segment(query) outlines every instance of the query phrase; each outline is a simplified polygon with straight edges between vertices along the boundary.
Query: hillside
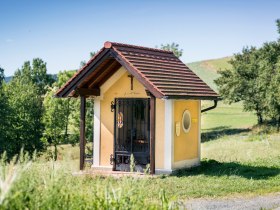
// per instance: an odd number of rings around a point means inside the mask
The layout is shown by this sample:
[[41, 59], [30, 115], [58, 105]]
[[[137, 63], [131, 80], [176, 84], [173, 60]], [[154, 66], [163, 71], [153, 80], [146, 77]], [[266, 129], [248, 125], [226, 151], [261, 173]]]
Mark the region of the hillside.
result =
[[[205, 134], [215, 135], [220, 134], [231, 133], [235, 133], [251, 127], [257, 123], [257, 119], [253, 113], [243, 111], [242, 103], [237, 103], [229, 105], [223, 103], [221, 100], [218, 104], [218, 107], [213, 110], [203, 113], [202, 118], [202, 129]], [[192, 70], [204, 81], [212, 88], [217, 92], [217, 87], [214, 82], [218, 77], [217, 71], [223, 69], [230, 68], [230, 64], [227, 62], [233, 57], [223, 57], [225, 58], [207, 60], [195, 62], [186, 65]], [[213, 104], [207, 100], [202, 103], [202, 107], [207, 107]]]
[[189, 63], [186, 65], [192, 70], [202, 79], [212, 88], [215, 90], [217, 90], [217, 88], [214, 82], [214, 80], [218, 78], [217, 70], [223, 69], [230, 68], [230, 64], [227, 62], [233, 57], [223, 57], [225, 58], [207, 60]]

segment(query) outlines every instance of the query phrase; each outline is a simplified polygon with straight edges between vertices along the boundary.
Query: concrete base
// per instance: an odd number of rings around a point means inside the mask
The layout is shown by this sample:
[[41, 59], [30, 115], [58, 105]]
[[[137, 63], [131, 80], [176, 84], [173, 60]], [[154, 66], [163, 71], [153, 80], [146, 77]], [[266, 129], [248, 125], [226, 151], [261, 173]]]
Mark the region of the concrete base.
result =
[[92, 165], [91, 168], [91, 169], [99, 171], [113, 171], [113, 167], [111, 166], [96, 166]]
[[174, 170], [162, 169], [155, 169], [155, 174], [158, 175], [164, 174], [168, 175], [172, 173], [173, 171]]
[[[179, 161], [173, 163], [173, 165], [172, 169], [155, 169], [155, 174], [157, 175], [164, 174], [168, 175], [177, 170], [187, 168], [195, 167], [200, 165], [200, 161], [199, 158], [195, 158], [195, 159]], [[113, 167], [111, 166], [96, 166], [92, 165], [91, 168], [95, 171], [113, 171]], [[129, 169], [125, 170], [122, 171], [124, 172], [129, 172]], [[144, 172], [140, 170], [139, 170], [138, 172]]]

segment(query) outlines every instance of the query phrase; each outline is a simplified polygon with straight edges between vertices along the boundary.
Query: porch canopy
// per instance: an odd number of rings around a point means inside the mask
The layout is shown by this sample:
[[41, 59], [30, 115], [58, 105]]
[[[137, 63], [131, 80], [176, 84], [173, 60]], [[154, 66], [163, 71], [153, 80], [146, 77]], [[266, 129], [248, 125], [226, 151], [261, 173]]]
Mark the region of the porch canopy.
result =
[[155, 98], [170, 99], [187, 99], [210, 100], [218, 100], [219, 95], [213, 90], [192, 71], [170, 51], [131, 45], [112, 42], [105, 42], [103, 48], [93, 57], [63, 86], [59, 89], [55, 95], [57, 97], [81, 97], [81, 112], [80, 135], [80, 146], [81, 150], [80, 157], [80, 168], [83, 169], [84, 161], [85, 133], [85, 101], [88, 96], [100, 96], [100, 87], [122, 66], [135, 78], [143, 85], [149, 94], [151, 102], [150, 116], [151, 128], [150, 137], [151, 145], [150, 151], [151, 159], [151, 173], [154, 169], [154, 157], [155, 103]]

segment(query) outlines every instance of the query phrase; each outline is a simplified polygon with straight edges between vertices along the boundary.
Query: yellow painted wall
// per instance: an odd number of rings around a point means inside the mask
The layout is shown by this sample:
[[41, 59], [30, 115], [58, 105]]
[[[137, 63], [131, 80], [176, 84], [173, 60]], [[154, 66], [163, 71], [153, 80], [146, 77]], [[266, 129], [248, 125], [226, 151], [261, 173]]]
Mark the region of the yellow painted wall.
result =
[[[193, 100], [178, 100], [174, 101], [174, 131], [176, 130], [175, 126], [176, 122], [180, 122], [180, 134], [178, 137], [175, 131], [174, 134], [174, 162], [179, 161], [197, 158], [199, 156], [198, 152], [199, 136], [199, 130], [198, 132], [199, 126], [199, 118], [198, 120], [199, 114], [199, 105], [200, 105], [199, 101]], [[182, 128], [182, 119], [183, 113], [186, 109], [190, 111], [191, 115], [191, 128], [189, 132], [185, 133]]]
[[[110, 155], [113, 154], [114, 130], [114, 114], [111, 110], [111, 101], [114, 101], [115, 98], [147, 98], [144, 86], [134, 78], [133, 90], [130, 90], [130, 84], [131, 80], [128, 76], [128, 72], [125, 72], [105, 93], [101, 93], [102, 97], [100, 101], [100, 105], [101, 111], [100, 115], [101, 119], [100, 150], [100, 166], [110, 166]], [[157, 99], [156, 104], [156, 143], [156, 168], [162, 167], [164, 159], [164, 145], [163, 147], [164, 141], [164, 101]], [[124, 71], [123, 67], [117, 71]]]
[[163, 169], [164, 167], [164, 151], [165, 131], [164, 133], [165, 127], [165, 101], [160, 99], [156, 99], [156, 120], [155, 139], [155, 168], [158, 169]]

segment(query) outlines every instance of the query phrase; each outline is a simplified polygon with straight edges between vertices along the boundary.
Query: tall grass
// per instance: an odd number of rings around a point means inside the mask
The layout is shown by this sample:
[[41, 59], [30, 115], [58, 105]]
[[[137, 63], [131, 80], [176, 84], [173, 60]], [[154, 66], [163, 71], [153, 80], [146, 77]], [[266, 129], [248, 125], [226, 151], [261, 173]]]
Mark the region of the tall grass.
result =
[[30, 161], [19, 162], [19, 161], [8, 163], [2, 157], [1, 162], [1, 170], [6, 171], [4, 175], [5, 179], [0, 179], [5, 183], [1, 189], [1, 195], [2, 201], [0, 205], [0, 209], [77, 209], [143, 209], [144, 206], [147, 209], [177, 209], [179, 204], [175, 200], [171, 200], [165, 195], [165, 191], [160, 191], [155, 199], [149, 200], [142, 188], [137, 187], [139, 181], [137, 178], [127, 177], [119, 180], [111, 177], [107, 178], [102, 177], [80, 176], [73, 176], [71, 172], [71, 166], [69, 166], [67, 161], [63, 162], [48, 161], [48, 162], [35, 161], [31, 163]]
[[15, 157], [8, 163], [7, 157], [5, 152], [1, 155], [0, 162], [0, 206], [3, 205], [3, 204], [10, 192], [16, 180], [19, 179], [23, 172], [29, 168], [31, 164], [31, 162], [29, 159], [28, 153], [27, 152], [24, 156], [23, 150], [21, 150], [20, 155]]
[[[77, 156], [68, 153], [71, 148], [64, 149], [60, 154], [60, 161], [46, 161], [41, 158], [32, 161], [26, 156], [22, 155], [9, 163], [2, 156], [1, 161], [1, 200], [0, 209], [124, 209], [169, 209], [184, 208], [183, 203], [187, 198], [243, 195], [256, 195], [276, 192], [280, 192], [280, 134], [265, 134], [261, 135], [250, 132], [220, 137], [216, 139], [212, 139], [202, 144], [202, 155], [203, 159], [200, 167], [186, 170], [182, 170], [169, 176], [147, 177], [143, 178], [131, 177], [122, 177], [118, 178], [97, 176], [73, 176], [72, 172], [76, 170], [78, 165], [77, 159], [70, 159]], [[73, 148], [74, 153], [79, 151]]]

